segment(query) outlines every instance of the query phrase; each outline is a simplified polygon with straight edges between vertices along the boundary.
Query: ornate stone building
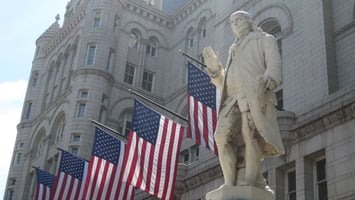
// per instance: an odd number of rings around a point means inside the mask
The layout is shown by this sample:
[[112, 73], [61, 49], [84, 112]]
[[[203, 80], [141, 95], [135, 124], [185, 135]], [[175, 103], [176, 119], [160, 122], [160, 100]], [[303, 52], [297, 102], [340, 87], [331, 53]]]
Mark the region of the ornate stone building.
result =
[[[234, 39], [228, 20], [229, 15], [236, 10], [248, 11], [259, 26], [277, 38], [283, 62], [283, 83], [277, 90], [279, 105], [278, 119], [287, 152], [283, 157], [264, 160], [262, 167], [269, 184], [276, 193], [276, 200], [291, 199], [355, 199], [355, 9], [355, 0], [231, 0], [225, 1], [203, 0], [182, 0], [178, 1], [161, 0], [71, 0], [67, 5], [63, 25], [58, 24], [59, 17], [36, 41], [37, 50], [33, 60], [31, 73], [23, 108], [22, 118], [17, 127], [18, 132], [5, 192], [5, 199], [32, 199], [37, 179], [32, 165], [55, 174], [58, 167], [58, 146], [89, 160], [93, 142], [94, 126], [87, 118], [92, 118], [124, 133], [130, 128], [134, 97], [127, 90], [132, 88], [159, 103], [183, 115], [187, 116], [186, 81], [186, 66], [187, 58], [178, 53], [179, 48], [194, 57], [200, 58], [202, 49], [208, 44], [217, 50], [225, 63], [229, 47]], [[175, 193], [175, 199], [192, 200], [205, 199], [205, 193], [220, 186], [222, 178], [217, 158], [210, 152], [186, 138], [183, 142]], [[144, 192], [137, 192], [136, 199], [154, 199]], [[155, 109], [178, 121], [175, 117], [157, 108]]]

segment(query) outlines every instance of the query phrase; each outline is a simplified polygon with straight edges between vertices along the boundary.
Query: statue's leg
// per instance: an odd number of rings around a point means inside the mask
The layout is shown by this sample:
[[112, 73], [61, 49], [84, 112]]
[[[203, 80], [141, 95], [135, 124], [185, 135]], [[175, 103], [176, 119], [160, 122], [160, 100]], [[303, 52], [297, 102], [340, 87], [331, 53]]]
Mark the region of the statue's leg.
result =
[[232, 186], [236, 184], [237, 176], [237, 166], [237, 154], [236, 148], [231, 142], [231, 136], [233, 133], [233, 123], [233, 119], [230, 118], [234, 116], [232, 115], [225, 116], [221, 110], [221, 114], [218, 120], [217, 126], [216, 129], [215, 140], [217, 145], [218, 151], [218, 155], [226, 186]]
[[261, 148], [260, 148], [257, 137], [256, 136], [256, 129], [253, 121], [250, 114], [250, 110], [242, 113], [242, 132], [243, 138], [245, 145], [245, 182], [242, 184], [249, 185], [255, 185], [256, 179], [256, 177], [260, 169], [260, 164], [262, 156]]

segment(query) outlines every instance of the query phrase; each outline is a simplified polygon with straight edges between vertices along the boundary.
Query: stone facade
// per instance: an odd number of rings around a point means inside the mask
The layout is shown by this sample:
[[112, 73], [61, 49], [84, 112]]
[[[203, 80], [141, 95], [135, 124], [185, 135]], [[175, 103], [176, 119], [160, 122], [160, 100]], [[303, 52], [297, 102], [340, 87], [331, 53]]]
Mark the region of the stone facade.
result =
[[[277, 89], [281, 107], [278, 116], [281, 132], [287, 152], [283, 157], [264, 160], [262, 168], [270, 186], [275, 192], [277, 200], [290, 199], [323, 199], [322, 194], [331, 199], [355, 199], [355, 86], [355, 1], [317, 0], [312, 1], [302, 0], [237, 0], [224, 1], [202, 0], [188, 0], [179, 8], [168, 7], [176, 12], [168, 13], [158, 10], [166, 7], [163, 1], [157, 1], [121, 0], [71, 0], [68, 4], [62, 27], [58, 24], [58, 18], [36, 41], [37, 50], [33, 62], [21, 120], [17, 127], [18, 132], [5, 192], [5, 199], [32, 199], [37, 178], [33, 166], [42, 168], [55, 175], [58, 165], [58, 146], [89, 160], [93, 142], [94, 126], [87, 118], [92, 118], [124, 133], [130, 125], [134, 97], [127, 89], [132, 88], [153, 100], [187, 117], [186, 81], [186, 66], [187, 58], [178, 53], [179, 49], [198, 59], [204, 46], [210, 45], [217, 50], [225, 63], [229, 45], [235, 40], [227, 20], [232, 11], [247, 10], [262, 29], [275, 35], [279, 42], [283, 65], [283, 84]], [[214, 154], [196, 145], [187, 137], [183, 142], [175, 191], [175, 199], [192, 200], [205, 199], [205, 194], [221, 185], [223, 181], [218, 161]], [[137, 192], [136, 199], [155, 199], [144, 192]], [[187, 123], [153, 106], [151, 107], [182, 123]]]

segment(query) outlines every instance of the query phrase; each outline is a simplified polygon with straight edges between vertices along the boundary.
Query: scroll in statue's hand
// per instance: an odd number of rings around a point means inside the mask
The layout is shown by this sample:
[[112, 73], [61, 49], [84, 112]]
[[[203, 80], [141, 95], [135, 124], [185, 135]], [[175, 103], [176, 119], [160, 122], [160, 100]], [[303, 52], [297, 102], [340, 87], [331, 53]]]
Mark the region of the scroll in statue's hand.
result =
[[220, 61], [218, 57], [214, 51], [211, 47], [207, 47], [203, 50], [202, 54], [203, 53], [204, 60], [207, 66], [207, 70], [211, 77], [217, 77], [220, 72], [222, 68], [221, 62]]
[[277, 87], [277, 83], [270, 77], [268, 76], [264, 76], [263, 79], [264, 84], [264, 88], [267, 90], [271, 90], [271, 91], [275, 89]]

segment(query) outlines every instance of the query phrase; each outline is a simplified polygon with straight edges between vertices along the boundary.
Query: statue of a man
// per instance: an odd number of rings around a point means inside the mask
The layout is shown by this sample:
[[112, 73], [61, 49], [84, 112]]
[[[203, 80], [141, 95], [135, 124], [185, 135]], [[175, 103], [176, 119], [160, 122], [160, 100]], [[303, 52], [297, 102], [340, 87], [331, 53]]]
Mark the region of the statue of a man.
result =
[[236, 41], [230, 46], [229, 55], [225, 68], [222, 68], [221, 63], [216, 54], [211, 47], [207, 47], [203, 50], [203, 54], [209, 75], [213, 84], [222, 91], [221, 103], [215, 136], [215, 140], [217, 144], [221, 168], [223, 172], [225, 184], [223, 186], [247, 185], [266, 189], [267, 186], [260, 170], [260, 161], [266, 157], [278, 156], [284, 153], [284, 149], [280, 135], [277, 121], [275, 107], [277, 102], [274, 90], [281, 82], [281, 60], [276, 40], [273, 36], [266, 33], [256, 26], [248, 12], [238, 11], [231, 14], [230, 19], [231, 27], [236, 37]]

